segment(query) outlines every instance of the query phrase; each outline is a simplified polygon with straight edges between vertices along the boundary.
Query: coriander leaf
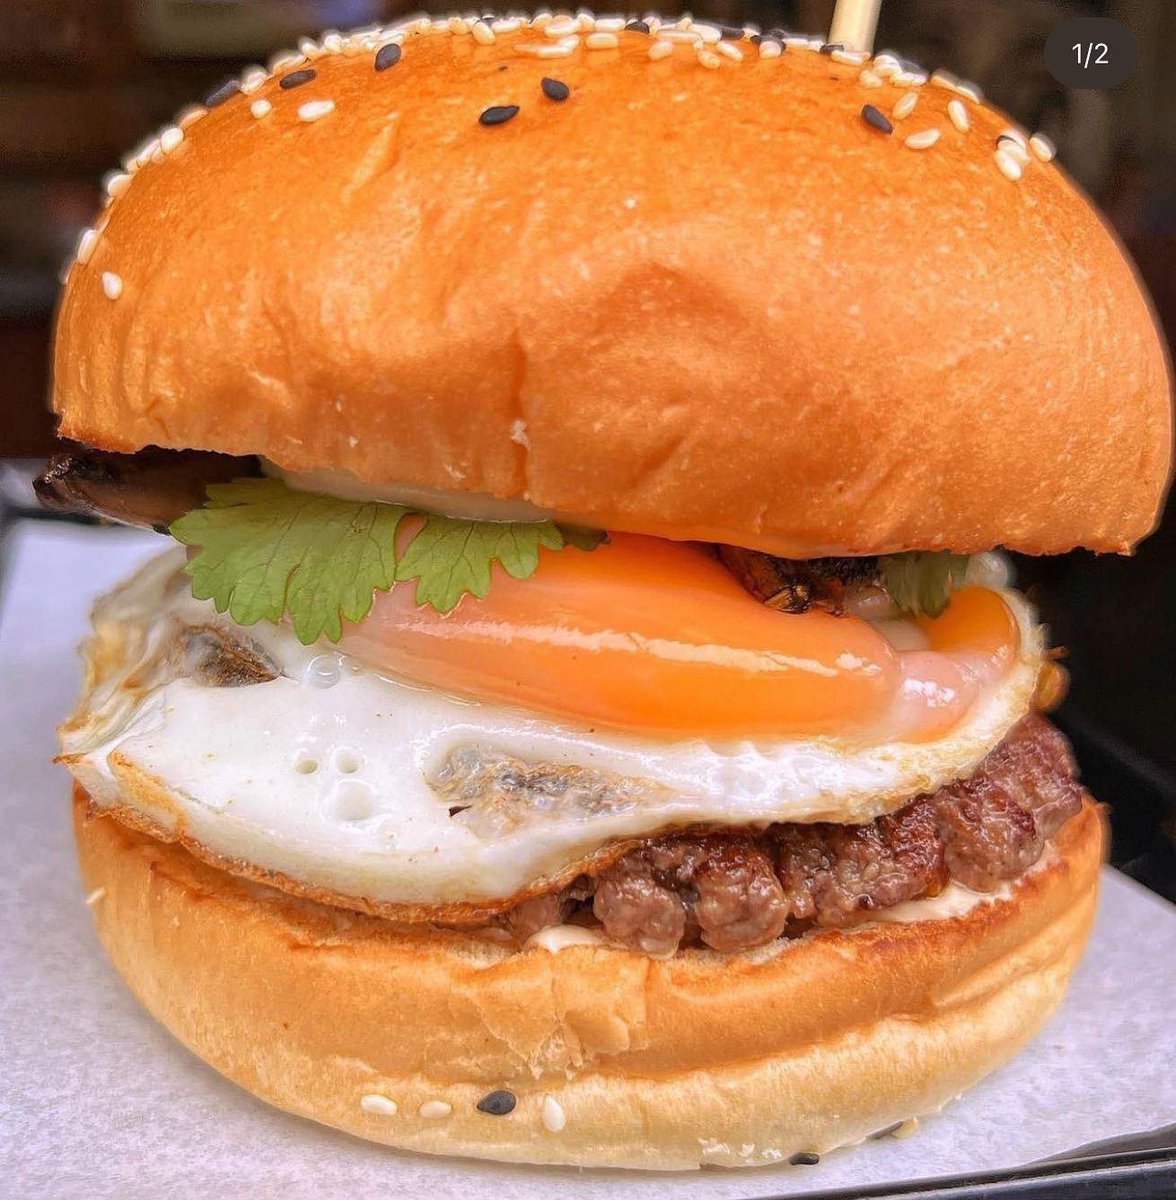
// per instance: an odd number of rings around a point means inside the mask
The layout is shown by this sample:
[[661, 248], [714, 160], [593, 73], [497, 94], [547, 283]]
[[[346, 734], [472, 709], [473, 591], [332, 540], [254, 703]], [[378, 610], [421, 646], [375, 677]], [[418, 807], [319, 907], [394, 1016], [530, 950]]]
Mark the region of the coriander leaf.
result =
[[879, 563], [886, 589], [895, 603], [900, 609], [913, 615], [939, 616], [948, 605], [951, 591], [965, 582], [969, 560], [968, 556], [942, 551], [938, 552], [912, 552], [882, 556]]
[[395, 533], [407, 510], [402, 506], [372, 502], [362, 503], [292, 490], [276, 479], [256, 478], [209, 486], [206, 506], [182, 516], [169, 529], [181, 543], [200, 548], [184, 568], [192, 579], [192, 592], [198, 599], [212, 599], [218, 612], [228, 612], [238, 624], [251, 625], [262, 619], [277, 622], [288, 611], [298, 640], [308, 645], [324, 634], [336, 642], [342, 634], [341, 617], [357, 621], [371, 608], [373, 590], [391, 588], [396, 570]]
[[422, 527], [406, 547], [396, 571], [397, 581], [416, 580], [415, 599], [418, 605], [428, 604], [442, 612], [451, 611], [466, 592], [481, 599], [489, 590], [492, 563], [497, 560], [509, 574], [518, 580], [529, 577], [537, 569], [540, 546], [555, 550], [564, 547], [565, 539], [559, 528], [549, 521], [528, 523], [478, 522], [428, 514]]

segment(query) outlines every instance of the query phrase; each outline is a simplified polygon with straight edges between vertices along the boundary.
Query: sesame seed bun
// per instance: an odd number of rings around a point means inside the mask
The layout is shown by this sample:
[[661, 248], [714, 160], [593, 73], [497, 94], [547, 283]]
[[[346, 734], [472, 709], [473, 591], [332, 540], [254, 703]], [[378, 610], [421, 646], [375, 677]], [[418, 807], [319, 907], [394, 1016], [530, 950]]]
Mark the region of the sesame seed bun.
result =
[[[1087, 935], [1095, 904], [1102, 839], [1101, 813], [1091, 802], [1062, 828], [1044, 864], [1020, 879], [1006, 897], [947, 918], [823, 933], [744, 955], [688, 950], [664, 961], [600, 944], [518, 951], [478, 934], [412, 929], [298, 899], [240, 880], [106, 817], [89, 817], [79, 788], [74, 809], [81, 866], [100, 938], [134, 993], [184, 1044], [236, 1082], [275, 1105], [375, 1141], [419, 1151], [534, 1162], [654, 1168], [760, 1164], [856, 1142], [899, 1121], [936, 1110], [1017, 1052], [1055, 1008]], [[517, 1101], [509, 1116], [481, 1113], [477, 1103], [502, 1088]]]
[[[1154, 525], [1169, 471], [1169, 368], [1148, 304], [1119, 245], [1040, 141], [997, 141], [1009, 119], [946, 83], [797, 46], [736, 41], [673, 44], [639, 30], [599, 32], [566, 53], [540, 29], [473, 29], [459, 20], [451, 33], [401, 35], [402, 54], [376, 54], [394, 35], [372, 34], [288, 59], [273, 77], [260, 71], [142, 149], [69, 275], [57, 329], [54, 402], [65, 435], [118, 451], [154, 444], [260, 455], [291, 471], [337, 470], [371, 482], [515, 498], [599, 527], [746, 545], [798, 557], [920, 548], [1126, 551]], [[543, 92], [545, 76], [569, 86], [565, 101]], [[900, 119], [895, 103], [913, 95], [917, 106]]]

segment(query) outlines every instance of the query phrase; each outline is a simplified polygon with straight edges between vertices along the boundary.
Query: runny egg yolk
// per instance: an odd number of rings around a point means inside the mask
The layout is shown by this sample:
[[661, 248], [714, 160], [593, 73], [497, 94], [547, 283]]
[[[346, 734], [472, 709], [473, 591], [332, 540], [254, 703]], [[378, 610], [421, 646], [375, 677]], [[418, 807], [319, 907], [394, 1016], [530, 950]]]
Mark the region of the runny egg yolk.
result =
[[999, 595], [975, 587], [963, 590], [939, 620], [920, 622], [928, 649], [900, 652], [867, 620], [815, 611], [792, 615], [772, 610], [751, 596], [713, 556], [699, 546], [618, 533], [594, 550], [542, 551], [538, 568], [531, 578], [516, 581], [497, 566], [486, 598], [466, 597], [449, 615], [416, 605], [412, 584], [379, 593], [366, 619], [345, 628], [341, 650], [410, 681], [478, 699], [515, 704], [593, 727], [619, 728], [665, 736], [778, 737], [824, 734], [895, 736], [914, 741], [935, 737], [961, 720], [983, 681], [1009, 668], [1015, 655], [1017, 625]]

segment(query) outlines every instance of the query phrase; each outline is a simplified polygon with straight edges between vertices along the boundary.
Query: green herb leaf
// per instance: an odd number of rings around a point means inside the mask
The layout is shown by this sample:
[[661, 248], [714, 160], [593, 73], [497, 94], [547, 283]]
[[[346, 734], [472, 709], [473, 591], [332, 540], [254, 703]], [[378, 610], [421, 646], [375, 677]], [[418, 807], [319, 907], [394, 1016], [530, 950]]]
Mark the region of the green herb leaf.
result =
[[208, 599], [242, 625], [289, 616], [298, 639], [308, 645], [323, 635], [336, 642], [342, 635], [342, 620], [357, 621], [369, 612], [375, 590], [391, 588], [396, 581], [416, 580], [415, 600], [447, 613], [468, 593], [482, 598], [489, 589], [492, 563], [497, 560], [514, 578], [528, 578], [538, 566], [540, 546], [557, 551], [568, 544], [591, 550], [605, 535], [557, 526], [551, 522], [517, 523], [470, 521], [428, 514], [398, 558], [395, 538], [401, 522], [412, 510], [400, 505], [346, 500], [293, 490], [277, 479], [253, 478], [209, 486], [207, 504], [172, 523], [171, 532], [181, 543], [198, 548], [186, 566], [196, 598]]
[[948, 605], [951, 591], [964, 585], [968, 566], [968, 556], [941, 551], [937, 552], [912, 552], [882, 556], [879, 562], [886, 590], [900, 609], [913, 615], [939, 616]]
[[416, 581], [415, 599], [418, 604], [428, 604], [442, 612], [449, 612], [467, 592], [481, 599], [489, 590], [492, 562], [497, 560], [509, 574], [518, 579], [528, 578], [537, 568], [540, 545], [557, 551], [566, 544], [559, 530], [552, 522], [525, 523], [479, 522], [428, 514], [423, 526], [408, 545], [397, 568], [396, 579]]

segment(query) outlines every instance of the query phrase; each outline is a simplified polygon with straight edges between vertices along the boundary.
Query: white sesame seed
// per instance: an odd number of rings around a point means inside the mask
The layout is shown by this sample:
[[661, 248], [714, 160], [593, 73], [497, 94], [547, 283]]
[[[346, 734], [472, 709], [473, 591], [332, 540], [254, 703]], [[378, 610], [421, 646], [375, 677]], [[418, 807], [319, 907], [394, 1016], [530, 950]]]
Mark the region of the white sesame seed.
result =
[[308, 37], [299, 38], [298, 45], [299, 51], [308, 59], [312, 59], [318, 56], [323, 52], [318, 42]]
[[322, 39], [322, 47], [325, 51], [332, 52], [337, 52], [342, 48], [344, 39], [338, 31], [328, 31]]
[[289, 51], [276, 53], [268, 62], [268, 67], [270, 74], [274, 74], [288, 67], [304, 62], [304, 56], [300, 53]]
[[689, 30], [693, 24], [693, 18], [688, 14], [679, 18], [676, 23], [676, 27], [680, 30]]
[[869, 56], [860, 52], [841, 50], [835, 50], [831, 52], [830, 57], [833, 61], [843, 65], [859, 66], [868, 61]]
[[1001, 135], [997, 141], [997, 147], [1005, 152], [1022, 167], [1030, 163], [1031, 157], [1026, 143]]
[[489, 45], [494, 43], [496, 39], [496, 35], [490, 26], [484, 20], [478, 20], [473, 25], [471, 29], [472, 36], [477, 43], [484, 45]]
[[902, 69], [899, 60], [892, 55], [881, 53], [873, 59], [872, 65], [875, 72], [884, 77], [900, 73]]
[[1017, 181], [1022, 177], [1023, 171], [1022, 164], [1011, 155], [1006, 148], [1002, 147], [995, 151], [994, 159], [1002, 174], [1011, 181]]
[[104, 271], [101, 276], [101, 282], [104, 294], [111, 300], [115, 300], [122, 294], [123, 288], [123, 281], [119, 275], [110, 271]]
[[597, 31], [608, 32], [618, 32], [624, 29], [626, 21], [624, 17], [612, 17], [608, 18], [596, 18], [594, 26]]
[[911, 134], [905, 140], [905, 145], [909, 148], [916, 150], [923, 150], [931, 147], [939, 140], [940, 132], [938, 128], [929, 128]]
[[307, 122], [314, 122], [334, 111], [335, 105], [332, 100], [314, 100], [306, 102], [299, 106], [297, 113], [300, 120]]
[[701, 39], [704, 44], [711, 45], [715, 45], [721, 41], [722, 35], [720, 30], [716, 27], [708, 24], [697, 23], [692, 26], [692, 32], [696, 33]]
[[580, 32], [580, 22], [574, 17], [566, 17], [553, 20], [544, 26], [543, 31], [545, 36], [555, 39]]
[[452, 1106], [448, 1101], [434, 1099], [423, 1102], [418, 1109], [418, 1115], [425, 1119], [440, 1119], [449, 1116], [453, 1110]]
[[958, 81], [955, 76], [941, 69], [934, 70], [929, 78], [932, 84], [954, 89]]
[[374, 1092], [361, 1097], [360, 1106], [366, 1112], [378, 1115], [393, 1116], [398, 1113], [398, 1106], [396, 1102], [385, 1096]]
[[542, 1102], [541, 1111], [541, 1122], [549, 1132], [558, 1133], [566, 1126], [567, 1118], [565, 1110], [558, 1100], [550, 1095], [545, 1095]]
[[468, 33], [470, 29], [469, 23], [463, 18], [455, 16], [449, 18], [446, 23], [449, 32], [455, 35], [462, 35]]
[[891, 81], [895, 86], [906, 87], [917, 87], [921, 86], [927, 82], [927, 76], [921, 73], [904, 71], [900, 71], [899, 73], [893, 76]]
[[87, 895], [84, 902], [86, 906], [92, 907], [102, 900], [107, 895], [107, 890], [103, 885], [96, 888]]
[[262, 98], [258, 98], [251, 103], [250, 108], [251, 114], [256, 118], [262, 118], [269, 114], [272, 110], [272, 104], [268, 99]]
[[1053, 143], [1045, 134], [1035, 133], [1029, 138], [1029, 147], [1039, 160], [1046, 162], [1052, 161], [1056, 153], [1056, 148]]
[[742, 51], [735, 43], [728, 41], [721, 41], [714, 45], [714, 50], [718, 53], [724, 55], [730, 59], [737, 62], [741, 62], [744, 56]]
[[653, 42], [648, 51], [648, 57], [652, 60], [657, 61], [672, 55], [674, 47], [671, 42], [659, 38]]
[[184, 135], [182, 130], [176, 126], [171, 126], [164, 129], [160, 135], [159, 142], [161, 150], [166, 154], [171, 152], [179, 146], [184, 139]]
[[947, 113], [954, 127], [960, 132], [967, 132], [970, 126], [969, 118], [964, 104], [958, 99], [953, 99], [948, 102]]
[[1028, 142], [1026, 138], [1020, 131], [1010, 127], [1002, 130], [998, 137], [998, 141], [1002, 139], [1009, 139], [1014, 142], [1022, 148], [1027, 148]]
[[264, 83], [268, 77], [267, 73], [260, 67], [247, 69], [242, 76], [240, 82], [242, 93], [251, 94], [259, 89]]
[[768, 40], [764, 40], [759, 43], [758, 49], [759, 57], [768, 59], [780, 57], [782, 53], [782, 46], [777, 42]]
[[519, 18], [503, 18], [494, 21], [491, 25], [491, 30], [497, 34], [506, 34], [515, 32], [523, 27], [524, 22]]
[[182, 129], [186, 129], [194, 122], [206, 114], [207, 110], [203, 106], [197, 105], [190, 105], [182, 109], [178, 115], [175, 123]]
[[967, 81], [962, 81], [957, 83], [954, 90], [976, 103], [981, 103], [983, 100], [983, 91], [976, 85]]
[[597, 21], [594, 14], [586, 10], [581, 10], [576, 17], [578, 28], [580, 32], [588, 33], [593, 31], [597, 26]]
[[142, 144], [137, 153], [134, 159], [134, 164], [135, 168], [140, 168], [153, 158], [159, 149], [158, 138], [152, 137]]
[[675, 44], [686, 44], [697, 45], [701, 44], [701, 40], [697, 34], [690, 30], [684, 30], [676, 28], [659, 31], [659, 38]]
[[705, 68], [713, 70], [719, 68], [721, 64], [721, 60], [717, 54], [708, 49], [703, 49], [698, 52], [698, 62]]
[[112, 171], [105, 176], [104, 185], [106, 193], [112, 197], [117, 197], [123, 193], [130, 181], [130, 175], [124, 172]]
[[909, 116], [914, 109], [918, 101], [918, 93], [913, 92], [909, 92], [898, 99], [894, 105], [892, 110], [892, 114], [895, 119], [901, 120]]
[[529, 449], [531, 443], [527, 433], [527, 424], [524, 419], [518, 418], [512, 424], [510, 437], [511, 441], [524, 447]]
[[585, 39], [585, 44], [588, 50], [609, 49], [615, 49], [620, 41], [615, 33], [599, 32], [594, 32], [587, 35]]
[[868, 68], [861, 70], [859, 77], [859, 82], [865, 87], [870, 88], [874, 88], [882, 86], [884, 82], [883, 78], [874, 71]]

